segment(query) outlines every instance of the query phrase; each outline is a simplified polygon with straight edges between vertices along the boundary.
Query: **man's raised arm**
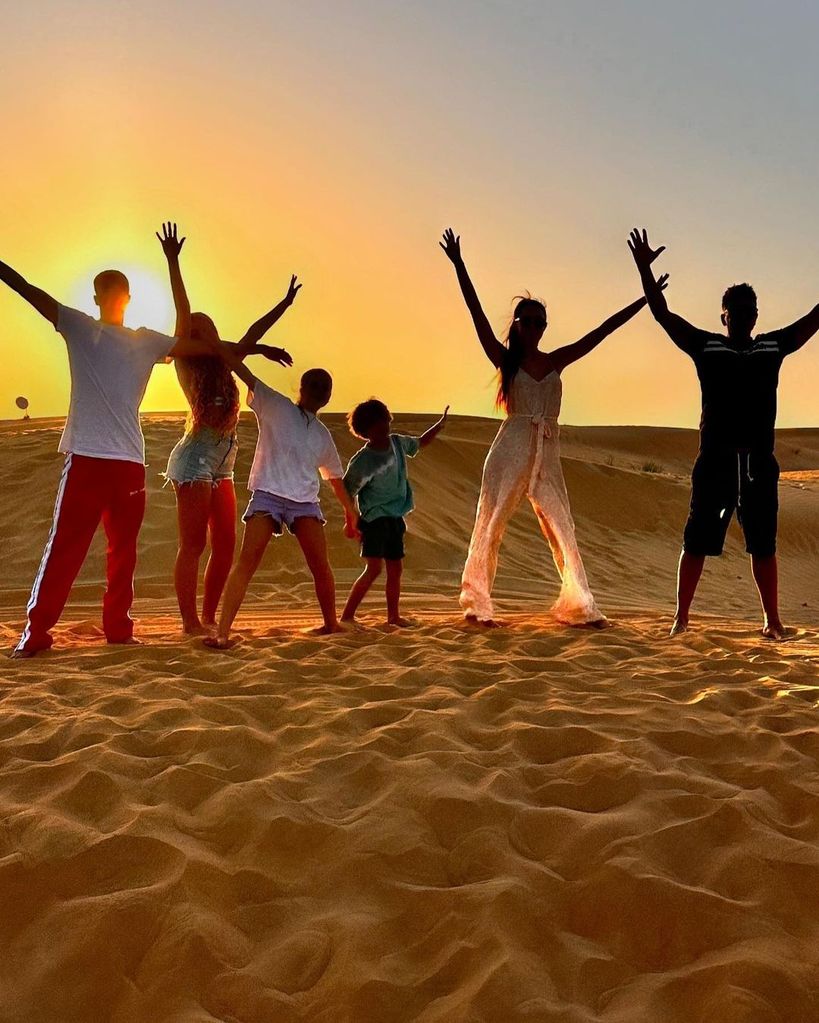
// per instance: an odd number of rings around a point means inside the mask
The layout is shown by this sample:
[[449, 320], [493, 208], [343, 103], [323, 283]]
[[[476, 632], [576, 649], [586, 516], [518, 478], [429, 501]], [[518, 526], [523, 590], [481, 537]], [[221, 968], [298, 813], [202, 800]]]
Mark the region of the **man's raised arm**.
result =
[[631, 232], [628, 242], [629, 247], [639, 272], [648, 306], [656, 320], [664, 329], [673, 342], [680, 348], [690, 354], [693, 342], [698, 332], [697, 328], [680, 316], [670, 311], [665, 298], [662, 285], [655, 278], [651, 266], [655, 259], [665, 250], [665, 245], [653, 250], [650, 245], [645, 228], [641, 232], [635, 228]]
[[783, 341], [783, 350], [789, 353], [795, 352], [806, 344], [819, 330], [819, 304], [805, 315], [780, 331]]
[[34, 307], [39, 313], [56, 326], [58, 310], [58, 304], [55, 299], [40, 289], [30, 284], [18, 273], [6, 264], [0, 261], [0, 281], [6, 284]]

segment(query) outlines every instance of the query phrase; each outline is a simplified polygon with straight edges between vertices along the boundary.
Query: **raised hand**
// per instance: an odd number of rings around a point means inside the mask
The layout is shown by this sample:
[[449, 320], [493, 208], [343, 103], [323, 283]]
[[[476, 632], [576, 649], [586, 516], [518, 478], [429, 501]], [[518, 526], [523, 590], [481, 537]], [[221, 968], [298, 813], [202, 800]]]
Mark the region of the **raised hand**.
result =
[[657, 280], [657, 284], [660, 290], [663, 291], [667, 288], [668, 284], [669, 274], [664, 272]]
[[156, 231], [156, 235], [161, 245], [166, 258], [171, 259], [177, 258], [185, 241], [185, 236], [180, 240], [177, 236], [177, 224], [173, 222], [162, 223], [162, 236]]
[[439, 244], [449, 259], [456, 265], [460, 263], [462, 259], [460, 248], [460, 235], [456, 236], [451, 228], [447, 228], [444, 232], [443, 239]]
[[652, 249], [648, 240], [646, 228], [642, 230], [642, 236], [639, 230], [636, 228], [631, 231], [628, 242], [629, 248], [638, 267], [649, 267], [659, 255], [665, 250], [665, 246], [661, 246], [655, 250]]
[[301, 283], [297, 283], [297, 276], [293, 274], [284, 300], [289, 304], [293, 302], [299, 289], [302, 287]]
[[284, 349], [272, 346], [261, 344], [257, 344], [254, 349], [256, 354], [260, 354], [271, 361], [276, 362], [283, 366], [287, 367], [292, 366], [293, 360], [289, 353]]

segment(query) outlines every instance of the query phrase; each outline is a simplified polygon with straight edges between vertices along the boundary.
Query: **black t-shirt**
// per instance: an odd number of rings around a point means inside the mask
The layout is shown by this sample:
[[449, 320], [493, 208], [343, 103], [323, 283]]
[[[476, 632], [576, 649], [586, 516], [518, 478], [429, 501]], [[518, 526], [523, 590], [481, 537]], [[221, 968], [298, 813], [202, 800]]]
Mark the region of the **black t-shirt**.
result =
[[773, 452], [779, 373], [784, 358], [798, 347], [796, 331], [791, 327], [755, 336], [746, 347], [736, 347], [726, 335], [699, 329], [672, 315], [663, 326], [673, 341], [693, 359], [700, 382], [702, 395], [702, 411], [700, 427], [702, 449], [749, 449], [766, 452]]

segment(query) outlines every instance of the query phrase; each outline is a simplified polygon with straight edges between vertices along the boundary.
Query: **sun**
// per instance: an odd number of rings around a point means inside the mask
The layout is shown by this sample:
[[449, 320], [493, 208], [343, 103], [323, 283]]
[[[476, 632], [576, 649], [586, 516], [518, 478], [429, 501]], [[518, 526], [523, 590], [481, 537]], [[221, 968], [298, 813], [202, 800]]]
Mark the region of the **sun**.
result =
[[146, 327], [168, 334], [173, 332], [175, 321], [175, 312], [169, 283], [167, 278], [136, 264], [118, 262], [114, 265], [91, 268], [83, 278], [77, 280], [70, 290], [69, 304], [93, 316], [98, 316], [98, 309], [94, 302], [93, 287], [93, 277], [103, 269], [117, 269], [124, 273], [129, 280], [131, 299], [125, 314], [125, 325], [133, 328]]

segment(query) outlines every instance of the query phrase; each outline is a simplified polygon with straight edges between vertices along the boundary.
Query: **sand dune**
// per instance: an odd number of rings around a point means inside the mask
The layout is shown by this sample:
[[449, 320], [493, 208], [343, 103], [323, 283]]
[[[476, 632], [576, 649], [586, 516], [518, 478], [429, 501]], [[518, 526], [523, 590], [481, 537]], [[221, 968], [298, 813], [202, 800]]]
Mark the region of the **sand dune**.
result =
[[[171, 416], [147, 418], [150, 502], [142, 543], [136, 606], [143, 648], [106, 647], [98, 625], [103, 549], [95, 545], [51, 655], [3, 665], [0, 686], [0, 1020], [4, 1023], [212, 1023], [479, 1023], [633, 1023], [812, 1023], [819, 1020], [819, 731], [819, 557], [819, 429], [780, 434], [782, 603], [795, 638], [777, 646], [758, 639], [756, 598], [737, 534], [704, 579], [695, 631], [671, 641], [665, 637], [695, 433], [643, 428], [564, 428], [565, 468], [590, 581], [615, 627], [602, 633], [560, 628], [545, 613], [558, 585], [530, 508], [520, 509], [505, 543], [496, 593], [511, 628], [486, 633], [458, 619], [455, 597], [492, 422], [460, 418], [412, 466], [418, 509], [410, 520], [406, 607], [420, 625], [401, 634], [383, 629], [381, 591], [365, 603], [365, 630], [322, 640], [301, 633], [316, 620], [310, 585], [293, 542], [278, 541], [269, 552], [237, 627], [243, 641], [229, 654], [214, 654], [179, 634], [169, 576], [175, 545], [174, 501], [158, 476], [182, 420]], [[12, 646], [49, 523], [60, 460], [55, 451], [59, 423], [0, 424], [6, 495], [0, 506], [0, 643]], [[339, 589], [348, 586], [360, 564], [326, 495]], [[238, 479], [246, 478], [254, 427], [243, 421]], [[327, 416], [344, 456], [354, 448], [338, 417]], [[422, 420], [408, 415], [396, 427], [416, 431]]]

